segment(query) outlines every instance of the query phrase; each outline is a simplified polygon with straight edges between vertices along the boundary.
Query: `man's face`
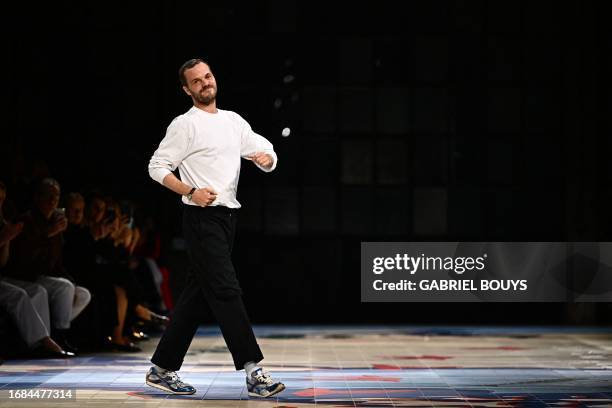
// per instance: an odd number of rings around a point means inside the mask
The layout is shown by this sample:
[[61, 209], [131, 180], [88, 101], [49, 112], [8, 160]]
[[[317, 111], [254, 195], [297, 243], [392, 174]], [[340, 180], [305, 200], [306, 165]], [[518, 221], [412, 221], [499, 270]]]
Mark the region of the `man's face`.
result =
[[41, 191], [39, 191], [35, 200], [37, 207], [45, 217], [49, 218], [53, 212], [57, 207], [60, 197], [60, 189], [56, 186], [52, 185], [48, 185], [41, 188]]
[[184, 71], [184, 76], [186, 80], [187, 86], [183, 86], [183, 90], [197, 102], [204, 105], [210, 105], [215, 100], [217, 93], [217, 86], [216, 81], [208, 65], [203, 63], [199, 63], [191, 68]]
[[67, 205], [66, 210], [66, 214], [69, 224], [79, 225], [82, 223], [84, 214], [84, 202], [79, 199], [72, 199]]

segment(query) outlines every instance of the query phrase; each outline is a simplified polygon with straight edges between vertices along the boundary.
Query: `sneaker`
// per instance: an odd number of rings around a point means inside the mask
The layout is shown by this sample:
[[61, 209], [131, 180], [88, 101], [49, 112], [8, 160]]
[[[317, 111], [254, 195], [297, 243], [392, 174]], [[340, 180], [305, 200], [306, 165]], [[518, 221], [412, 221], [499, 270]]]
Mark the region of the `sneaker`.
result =
[[167, 371], [161, 375], [155, 367], [151, 367], [146, 376], [146, 384], [152, 387], [174, 394], [187, 395], [193, 394], [197, 391], [194, 387], [181, 381], [177, 373], [173, 371]]
[[267, 373], [260, 368], [254, 371], [251, 376], [247, 376], [246, 383], [249, 396], [256, 397], [262, 397], [266, 398], [276, 394], [284, 390], [285, 386], [283, 383], [274, 381]]

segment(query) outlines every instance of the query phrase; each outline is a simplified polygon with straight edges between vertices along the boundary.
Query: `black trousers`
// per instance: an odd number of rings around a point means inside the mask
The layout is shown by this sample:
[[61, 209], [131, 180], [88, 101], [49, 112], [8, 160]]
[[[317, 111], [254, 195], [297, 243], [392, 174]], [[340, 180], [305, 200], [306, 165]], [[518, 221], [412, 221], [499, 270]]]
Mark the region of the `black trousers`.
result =
[[237, 210], [224, 207], [199, 207], [184, 205], [183, 229], [188, 248], [191, 266], [185, 287], [173, 311], [170, 322], [163, 335], [151, 360], [156, 365], [171, 371], [178, 371], [182, 365], [184, 357], [199, 326], [207, 312], [211, 312], [218, 323], [237, 370], [243, 369], [244, 364], [249, 361], [258, 362], [262, 360], [263, 356], [256, 340], [241, 297], [242, 292], [231, 260], [231, 256], [237, 219]]

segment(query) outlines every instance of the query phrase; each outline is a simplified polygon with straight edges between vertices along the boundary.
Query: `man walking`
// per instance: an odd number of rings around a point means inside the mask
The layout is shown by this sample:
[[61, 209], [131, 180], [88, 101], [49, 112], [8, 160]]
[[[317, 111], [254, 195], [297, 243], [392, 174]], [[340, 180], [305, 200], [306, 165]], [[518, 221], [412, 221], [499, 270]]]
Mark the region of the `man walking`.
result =
[[[194, 394], [195, 388], [181, 381], [176, 372], [180, 369], [185, 355], [200, 323], [202, 309], [210, 310], [218, 323], [234, 362], [236, 370], [245, 370], [249, 396], [268, 397], [285, 390], [284, 384], [274, 381], [258, 364], [263, 358], [241, 298], [241, 290], [231, 259], [237, 212], [241, 205], [236, 199], [241, 157], [250, 160], [266, 173], [276, 168], [277, 158], [270, 142], [254, 132], [246, 121], [236, 113], [216, 108], [217, 83], [209, 65], [201, 59], [190, 59], [179, 68], [179, 78], [183, 89], [193, 102], [193, 108], [171, 121], [164, 138], [150, 160], [149, 173], [152, 178], [181, 196], [184, 204], [183, 229], [188, 248], [191, 265], [186, 286], [175, 308], [169, 325], [163, 335], [151, 360], [154, 365], [146, 375], [146, 384], [174, 394]], [[180, 181], [172, 172], [178, 167], [180, 174]]]

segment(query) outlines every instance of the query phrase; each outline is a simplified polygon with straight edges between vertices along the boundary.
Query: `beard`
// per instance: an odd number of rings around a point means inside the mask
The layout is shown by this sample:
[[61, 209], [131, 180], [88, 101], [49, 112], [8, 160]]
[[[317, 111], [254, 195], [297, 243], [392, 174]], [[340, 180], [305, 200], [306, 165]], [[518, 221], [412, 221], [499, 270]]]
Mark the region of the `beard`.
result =
[[210, 105], [216, 99], [217, 89], [214, 87], [209, 87], [199, 92], [192, 93], [193, 96], [196, 101], [204, 105]]

